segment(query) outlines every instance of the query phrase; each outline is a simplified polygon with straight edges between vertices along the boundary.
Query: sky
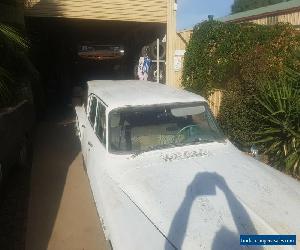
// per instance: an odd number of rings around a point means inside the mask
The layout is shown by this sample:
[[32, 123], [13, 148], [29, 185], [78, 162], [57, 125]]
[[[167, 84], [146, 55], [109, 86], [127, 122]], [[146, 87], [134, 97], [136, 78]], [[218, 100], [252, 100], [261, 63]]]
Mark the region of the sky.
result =
[[230, 14], [231, 6], [234, 0], [177, 0], [178, 7], [177, 10], [177, 30], [181, 30], [191, 28], [196, 24], [204, 20], [206, 20], [208, 15], [214, 15], [215, 18], [220, 17], [226, 16], [226, 15]]

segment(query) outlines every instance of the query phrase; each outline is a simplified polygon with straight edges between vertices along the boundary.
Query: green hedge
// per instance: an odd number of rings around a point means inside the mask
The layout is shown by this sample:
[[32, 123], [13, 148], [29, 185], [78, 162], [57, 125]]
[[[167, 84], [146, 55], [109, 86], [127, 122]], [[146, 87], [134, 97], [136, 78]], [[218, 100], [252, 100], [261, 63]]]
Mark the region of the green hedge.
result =
[[253, 96], [254, 94], [254, 90], [245, 88], [247, 86], [241, 86], [239, 82], [232, 82], [223, 93], [223, 97], [218, 118], [220, 124], [224, 131], [228, 136], [239, 148], [243, 150], [247, 150], [253, 143], [257, 138], [257, 136], [254, 132], [259, 130], [261, 125], [261, 118], [257, 116], [256, 111], [260, 108], [257, 101]]
[[294, 55], [300, 44], [300, 40], [295, 30], [291, 25], [285, 24], [279, 24], [271, 26], [258, 25], [250, 23], [236, 24], [213, 21], [206, 21], [195, 26], [191, 39], [186, 50], [183, 73], [183, 86], [187, 89], [202, 95], [208, 97], [214, 88], [223, 89], [224, 96], [222, 100], [220, 113], [218, 118], [222, 127], [232, 141], [241, 147], [249, 147], [257, 138], [256, 132], [262, 124], [262, 118], [258, 116], [255, 112], [261, 108], [255, 97], [264, 82], [279, 79], [285, 74], [285, 70], [287, 66], [299, 69], [299, 61], [294, 61]]

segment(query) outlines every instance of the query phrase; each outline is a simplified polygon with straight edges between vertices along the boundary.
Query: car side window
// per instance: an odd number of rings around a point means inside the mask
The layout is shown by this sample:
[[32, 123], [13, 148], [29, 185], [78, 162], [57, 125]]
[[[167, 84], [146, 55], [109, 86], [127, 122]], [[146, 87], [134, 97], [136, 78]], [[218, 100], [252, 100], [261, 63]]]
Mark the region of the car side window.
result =
[[89, 101], [89, 109], [88, 118], [92, 127], [94, 127], [95, 119], [96, 115], [97, 101], [96, 97], [92, 96], [90, 96]]
[[96, 119], [96, 123], [95, 132], [97, 136], [101, 142], [101, 143], [105, 145], [106, 143], [106, 115], [105, 113], [106, 109], [104, 105], [99, 101], [98, 101]]

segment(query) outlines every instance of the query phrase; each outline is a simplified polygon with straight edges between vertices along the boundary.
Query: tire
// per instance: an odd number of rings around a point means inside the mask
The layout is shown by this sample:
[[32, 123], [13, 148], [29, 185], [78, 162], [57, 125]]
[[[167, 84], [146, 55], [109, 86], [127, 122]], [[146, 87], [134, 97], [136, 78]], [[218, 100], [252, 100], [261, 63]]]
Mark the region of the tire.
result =
[[17, 163], [18, 167], [23, 168], [27, 168], [31, 167], [33, 154], [33, 149], [31, 140], [27, 137], [24, 137], [21, 144], [19, 152], [18, 157]]
[[[150, 57], [154, 59], [157, 59], [157, 43], [156, 41], [154, 42], [150, 45]], [[159, 45], [159, 59], [165, 59], [166, 53], [166, 44], [160, 42]]]
[[[157, 81], [157, 64], [155, 63], [151, 63], [151, 65], [149, 71], [149, 80], [155, 82]], [[159, 78], [159, 83], [165, 83], [166, 76], [165, 67], [160, 67]], [[160, 66], [162, 65], [161, 63]]]
[[140, 54], [141, 57], [145, 57], [150, 55], [151, 50], [150, 46], [146, 45], [147, 46], [142, 47]]

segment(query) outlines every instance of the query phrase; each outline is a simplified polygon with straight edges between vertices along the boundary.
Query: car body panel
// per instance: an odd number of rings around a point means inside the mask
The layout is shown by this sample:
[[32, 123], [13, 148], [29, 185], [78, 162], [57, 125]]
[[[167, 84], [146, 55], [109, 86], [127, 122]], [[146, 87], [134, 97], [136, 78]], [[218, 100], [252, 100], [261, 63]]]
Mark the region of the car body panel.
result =
[[[300, 202], [299, 183], [292, 179], [240, 152], [228, 142], [224, 144], [201, 145], [146, 153], [133, 159], [129, 157], [126, 163], [125, 159], [115, 161], [112, 167], [107, 168], [108, 173], [150, 219], [177, 248], [188, 249], [219, 249], [220, 244], [224, 244], [225, 239], [230, 237], [231, 241], [227, 241], [228, 249], [239, 249], [239, 234], [297, 234], [300, 230], [300, 224], [297, 215]], [[189, 157], [185, 159], [178, 157], [174, 160], [166, 160], [165, 154], [193, 155], [193, 151], [204, 152], [201, 156]]]
[[202, 102], [206, 102], [205, 98], [187, 91], [183, 90], [179, 90], [159, 83], [135, 80], [124, 80], [120, 81], [106, 80], [96, 80], [88, 82], [88, 92], [96, 95], [106, 104], [108, 113], [112, 110], [117, 108], [128, 107], [148, 106], [160, 104], [183, 103]]
[[[109, 162], [109, 158], [106, 149], [101, 143], [93, 132], [92, 128], [88, 120], [83, 117], [84, 107], [76, 107], [76, 113], [80, 116], [78, 124], [81, 129], [80, 135], [81, 145], [86, 144], [85, 148], [87, 152], [83, 153], [83, 157], [85, 161], [86, 168], [98, 214], [102, 224], [103, 229], [107, 239], [111, 241], [114, 249], [127, 249], [138, 250], [143, 249], [147, 250], [157, 249], [175, 249], [159, 231], [154, 224], [150, 222], [143, 212], [132, 201], [128, 196], [120, 187], [109, 175], [105, 168]], [[100, 157], [101, 161], [97, 161]]]

